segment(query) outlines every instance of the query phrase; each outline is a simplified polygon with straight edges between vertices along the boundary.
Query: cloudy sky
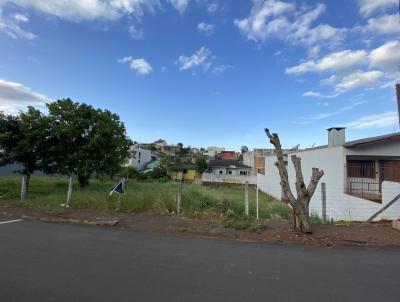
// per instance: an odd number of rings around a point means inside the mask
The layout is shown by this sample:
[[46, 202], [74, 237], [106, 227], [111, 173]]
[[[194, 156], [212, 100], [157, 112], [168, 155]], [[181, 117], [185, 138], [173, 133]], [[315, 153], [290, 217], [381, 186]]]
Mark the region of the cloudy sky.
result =
[[67, 97], [118, 113], [125, 122], [131, 138], [146, 143], [163, 137], [170, 143], [182, 142], [194, 146], [223, 145], [237, 150], [242, 144], [251, 147], [269, 147], [263, 132], [264, 126], [279, 133], [286, 147], [300, 143], [302, 147], [326, 143], [326, 128], [333, 126], [346, 126], [348, 140], [393, 132], [399, 129], [394, 84], [400, 77], [400, 26], [398, 0], [299, 1], [271, 0], [0, 0], [0, 110], [14, 114], [30, 105], [45, 109], [45, 102]]

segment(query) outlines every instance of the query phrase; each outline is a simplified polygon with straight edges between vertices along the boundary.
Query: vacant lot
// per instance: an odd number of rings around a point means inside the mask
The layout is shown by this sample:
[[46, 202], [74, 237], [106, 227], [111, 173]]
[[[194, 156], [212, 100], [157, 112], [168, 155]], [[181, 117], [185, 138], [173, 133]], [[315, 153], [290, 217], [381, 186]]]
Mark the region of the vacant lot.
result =
[[[126, 194], [121, 196], [120, 206], [117, 194], [108, 195], [110, 191], [115, 185], [117, 181], [110, 181], [92, 180], [89, 186], [81, 189], [75, 182], [71, 205], [75, 209], [88, 209], [105, 212], [114, 211], [125, 213], [141, 213], [145, 212], [170, 213], [176, 211], [177, 182], [139, 182], [131, 180], [126, 183]], [[20, 185], [21, 180], [18, 176], [0, 177], [0, 203], [4, 205], [26, 206], [34, 208], [45, 209], [61, 213], [64, 209], [61, 205], [66, 199], [68, 183], [66, 177], [31, 177], [28, 199], [22, 203], [19, 199]], [[243, 216], [244, 212], [244, 186], [233, 185], [207, 186], [185, 183], [183, 187], [182, 203], [184, 215], [191, 215], [217, 213], [230, 215]], [[273, 214], [277, 214], [283, 218], [288, 218], [289, 214], [288, 208], [283, 204], [269, 196], [259, 192], [260, 218], [269, 218]], [[255, 217], [256, 192], [254, 188], [249, 188], [250, 214]]]

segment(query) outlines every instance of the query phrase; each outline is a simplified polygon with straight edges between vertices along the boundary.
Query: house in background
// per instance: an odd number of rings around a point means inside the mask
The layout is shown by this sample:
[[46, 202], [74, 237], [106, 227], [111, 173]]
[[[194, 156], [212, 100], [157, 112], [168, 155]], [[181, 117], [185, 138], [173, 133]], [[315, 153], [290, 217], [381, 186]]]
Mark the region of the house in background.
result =
[[202, 153], [203, 155], [213, 159], [215, 159], [215, 157], [223, 151], [225, 151], [225, 148], [221, 147], [211, 146], [209, 148], [208, 146], [206, 150], [202, 150]]
[[131, 166], [135, 167], [139, 171], [144, 169], [147, 163], [151, 162], [152, 160], [152, 155], [150, 150], [141, 148], [140, 145], [133, 145], [130, 150], [131, 154], [131, 158], [127, 160], [125, 166]]
[[159, 139], [152, 144], [158, 149], [160, 149], [167, 145], [167, 142], [163, 139]]
[[195, 165], [188, 163], [183, 163], [185, 164], [181, 164], [176, 167], [175, 167], [174, 171], [168, 171], [168, 175], [174, 180], [194, 181], [197, 174], [196, 172]]
[[256, 176], [252, 176], [252, 168], [243, 164], [236, 160], [210, 160], [208, 170], [208, 172], [204, 172], [202, 176], [202, 181], [206, 183], [208, 182], [213, 183], [226, 183], [241, 184], [247, 181], [251, 184], [256, 184]]
[[261, 174], [265, 174], [265, 158], [266, 156], [270, 156], [275, 154], [275, 150], [273, 149], [255, 149], [252, 151], [242, 153], [243, 160], [243, 164], [252, 167], [252, 174], [254, 175]]
[[[288, 152], [288, 171], [291, 188], [295, 193], [295, 171], [291, 159], [291, 155], [299, 156], [302, 160], [302, 170], [307, 185], [311, 176], [312, 168], [316, 167], [324, 170], [324, 174], [310, 203], [310, 212], [322, 216], [321, 183], [326, 183], [326, 214], [330, 219], [343, 220], [364, 221], [381, 208], [400, 193], [400, 133], [396, 133], [346, 142], [345, 137], [345, 128], [337, 127], [328, 129], [328, 145]], [[258, 187], [263, 191], [281, 199], [281, 189], [278, 171], [274, 165], [276, 156], [267, 156], [265, 160], [265, 175], [258, 174], [257, 179]], [[400, 201], [392, 206], [378, 217], [378, 219], [396, 219], [400, 217]]]
[[154, 168], [159, 167], [161, 165], [161, 161], [157, 160], [152, 160], [151, 162], [147, 163], [143, 169], [143, 170], [140, 171], [141, 173], [146, 174], [152, 172]]
[[237, 153], [234, 151], [221, 151], [219, 155], [222, 161], [223, 160], [237, 160], [238, 158]]

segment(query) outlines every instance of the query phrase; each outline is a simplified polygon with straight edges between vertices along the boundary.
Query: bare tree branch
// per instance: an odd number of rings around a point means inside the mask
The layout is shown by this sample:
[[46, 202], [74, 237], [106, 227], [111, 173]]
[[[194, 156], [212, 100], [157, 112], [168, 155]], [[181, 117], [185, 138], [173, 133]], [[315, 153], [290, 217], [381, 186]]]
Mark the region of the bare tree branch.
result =
[[308, 185], [307, 189], [309, 196], [310, 200], [311, 199], [315, 191], [320, 179], [321, 179], [324, 174], [324, 171], [317, 168], [313, 168], [312, 170], [312, 174], [309, 185]]
[[288, 178], [288, 174], [283, 154], [281, 145], [280, 140], [277, 134], [275, 133], [271, 134], [269, 130], [266, 127], [265, 131], [267, 135], [270, 140], [271, 144], [273, 144], [275, 148], [275, 152], [277, 157], [277, 162], [274, 164], [277, 166], [279, 173], [281, 181], [281, 184], [283, 192], [283, 201], [292, 205], [296, 204], [296, 199], [291, 191]]
[[308, 194], [304, 181], [303, 174], [301, 168], [301, 158], [295, 155], [292, 155], [291, 157], [294, 167], [296, 175], [296, 189], [298, 197], [299, 198], [303, 198], [307, 196]]

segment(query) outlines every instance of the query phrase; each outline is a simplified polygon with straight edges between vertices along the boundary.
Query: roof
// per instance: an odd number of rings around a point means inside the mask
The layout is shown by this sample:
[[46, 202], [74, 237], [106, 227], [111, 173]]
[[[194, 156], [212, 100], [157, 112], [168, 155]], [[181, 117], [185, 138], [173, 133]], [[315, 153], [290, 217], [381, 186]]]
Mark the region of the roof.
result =
[[398, 133], [395, 133], [384, 135], [367, 138], [351, 141], [345, 143], [344, 146], [346, 148], [355, 148], [364, 146], [372, 144], [382, 143], [395, 141], [399, 141], [400, 139], [400, 132], [396, 132]]
[[251, 169], [251, 167], [245, 165], [236, 160], [210, 160], [209, 165], [211, 167], [227, 167], [242, 168], [246, 168]]

